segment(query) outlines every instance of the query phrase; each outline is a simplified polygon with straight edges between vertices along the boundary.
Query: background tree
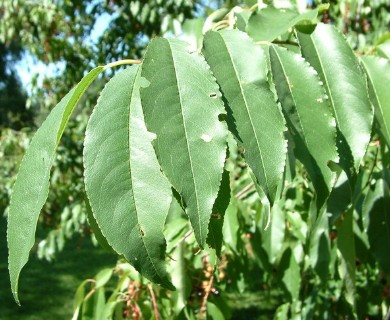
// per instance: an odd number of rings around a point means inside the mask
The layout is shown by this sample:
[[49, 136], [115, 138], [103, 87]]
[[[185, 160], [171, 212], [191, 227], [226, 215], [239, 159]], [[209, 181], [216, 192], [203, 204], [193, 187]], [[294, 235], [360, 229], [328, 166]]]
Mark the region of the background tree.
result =
[[[227, 211], [223, 228], [224, 244], [221, 261], [215, 266], [215, 257], [212, 249], [194, 257], [193, 252], [198, 250], [196, 241], [185, 219], [185, 215], [178, 203], [172, 203], [164, 234], [168, 241], [168, 253], [174, 260], [171, 265], [175, 284], [180, 289], [176, 294], [151, 285], [145, 278], [139, 276], [128, 264], [121, 260], [115, 269], [102, 270], [96, 277], [96, 284], [90, 286], [86, 281], [81, 284], [77, 293], [75, 314], [84, 317], [101, 314], [102, 310], [117, 317], [151, 317], [157, 308], [164, 319], [179, 314], [188, 318], [205, 316], [206, 309], [211, 317], [230, 317], [230, 311], [225, 304], [241, 293], [254, 291], [258, 294], [271, 296], [276, 300], [271, 312], [278, 306], [276, 318], [298, 316], [304, 317], [361, 316], [378, 316], [386, 313], [388, 298], [387, 262], [384, 253], [373, 235], [383, 229], [373, 227], [375, 219], [380, 212], [387, 214], [387, 161], [386, 132], [374, 128], [373, 136], [355, 185], [347, 183], [347, 176], [341, 176], [328, 201], [327, 214], [324, 219], [316, 219], [316, 206], [325, 201], [316, 196], [319, 187], [309, 166], [310, 161], [292, 147], [298, 141], [289, 136], [289, 160], [285, 175], [287, 186], [281, 200], [272, 208], [272, 223], [265, 229], [267, 207], [257, 193], [247, 165], [251, 166], [250, 157], [240, 146], [229, 140], [229, 156], [227, 167], [230, 172], [231, 187], [233, 196]], [[254, 39], [261, 41], [270, 34], [256, 26], [257, 16], [267, 12], [273, 20], [279, 18], [272, 9], [258, 12], [252, 1], [246, 1], [246, 6], [233, 8], [230, 2], [227, 9], [219, 10], [203, 23], [192, 21], [182, 27], [188, 37], [198, 43], [203, 31], [210, 29], [236, 28], [247, 31]], [[60, 203], [73, 202], [69, 205], [56, 207], [49, 198], [44, 221], [49, 225], [75, 225], [75, 230], [79, 230], [86, 221], [86, 207], [81, 217], [79, 208], [83, 206], [83, 184], [77, 184], [71, 192], [67, 191]], [[354, 48], [386, 57], [386, 35], [373, 29], [356, 28], [370, 15], [368, 11], [363, 20], [355, 23], [356, 35], [347, 38]], [[81, 179], [81, 140], [65, 140], [64, 154], [71, 152], [69, 157], [60, 154], [56, 168], [69, 165], [72, 173], [62, 181]], [[284, 28], [277, 36], [275, 41], [296, 52], [296, 40], [293, 34]], [[373, 10], [372, 19], [377, 19], [382, 31], [387, 29], [382, 25], [387, 21], [383, 9], [387, 5], [379, 3], [379, 10]], [[372, 73], [370, 60], [363, 60], [372, 87], [377, 73]], [[271, 50], [272, 74], [278, 74], [278, 65], [275, 58], [279, 53]], [[286, 92], [275, 77], [276, 90], [280, 97]], [[54, 189], [58, 190], [55, 179], [64, 174], [59, 171], [53, 174]], [[356, 37], [367, 34], [367, 47]], [[348, 15], [360, 14], [361, 8], [348, 10]], [[142, 17], [142, 10], [134, 6], [132, 11], [137, 12], [136, 18]], [[283, 9], [296, 8], [302, 11], [302, 6], [294, 3]], [[52, 212], [62, 211], [61, 218], [51, 218]], [[121, 44], [114, 44], [111, 51], [121, 50]], [[294, 21], [300, 21], [299, 12], [294, 12]], [[329, 12], [318, 18], [324, 20], [329, 19]], [[351, 242], [351, 229], [344, 227], [353, 225], [353, 242]], [[82, 132], [85, 126], [79, 131], [78, 124], [71, 132]], [[344, 32], [351, 26], [345, 19]], [[46, 248], [52, 248], [56, 238], [52, 237], [51, 243]], [[40, 252], [50, 258], [49, 249]], [[148, 36], [141, 34], [140, 39], [147, 42]], [[217, 69], [213, 69], [217, 79], [221, 80]], [[104, 299], [105, 292], [110, 294], [109, 300]], [[118, 295], [125, 296], [125, 300], [117, 299]], [[383, 129], [383, 124], [377, 119], [379, 127]], [[112, 284], [117, 280], [119, 284], [114, 288]], [[78, 120], [85, 116], [80, 112]], [[355, 256], [347, 255], [354, 250]], [[153, 9], [154, 2], [148, 2]], [[75, 158], [77, 165], [71, 164]], [[281, 305], [281, 301], [289, 302]]]

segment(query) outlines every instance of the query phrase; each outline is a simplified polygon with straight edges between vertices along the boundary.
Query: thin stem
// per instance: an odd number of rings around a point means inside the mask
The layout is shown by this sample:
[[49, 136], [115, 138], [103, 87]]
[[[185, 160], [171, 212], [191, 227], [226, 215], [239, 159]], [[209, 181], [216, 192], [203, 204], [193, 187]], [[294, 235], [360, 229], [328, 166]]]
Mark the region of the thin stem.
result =
[[253, 11], [258, 7], [258, 3], [254, 4], [253, 6], [249, 8], [249, 11]]
[[155, 319], [158, 320], [160, 319], [159, 316], [157, 305], [154, 292], [151, 284], [148, 284], [148, 286], [151, 296], [153, 308], [155, 316]]
[[89, 290], [89, 292], [85, 297], [83, 300], [84, 302], [88, 300], [94, 293], [96, 290], [94, 287], [90, 292]]
[[206, 319], [207, 303], [209, 295], [210, 292], [212, 287], [214, 278], [214, 274], [212, 274], [210, 278], [209, 282], [206, 288], [205, 289], [205, 295], [203, 299], [202, 304], [199, 315], [198, 319]]
[[252, 182], [250, 183], [236, 194], [235, 196], [237, 199], [241, 199], [245, 193], [251, 189], [254, 185], [254, 183]]
[[108, 70], [106, 69], [110, 68], [122, 65], [133, 64], [142, 64], [142, 61], [138, 60], [128, 59], [123, 59], [125, 60], [121, 60], [110, 63], [104, 66], [104, 70]]

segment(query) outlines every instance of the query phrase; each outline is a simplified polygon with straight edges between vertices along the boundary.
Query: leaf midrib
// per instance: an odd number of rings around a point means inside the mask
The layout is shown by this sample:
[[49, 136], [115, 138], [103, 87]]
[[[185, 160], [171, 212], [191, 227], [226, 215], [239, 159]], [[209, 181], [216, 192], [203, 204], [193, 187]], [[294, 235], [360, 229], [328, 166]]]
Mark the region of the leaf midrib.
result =
[[[330, 90], [329, 81], [326, 74], [323, 62], [322, 62], [320, 54], [318, 50], [315, 42], [312, 37], [310, 35], [310, 39], [313, 45], [313, 47], [315, 51], [317, 59], [320, 65], [321, 71], [324, 78], [324, 83], [326, 87], [326, 91], [329, 96], [334, 116], [338, 127], [340, 127], [340, 131], [342, 131], [341, 129], [341, 125], [339, 119], [332, 94], [332, 90]], [[315, 71], [314, 67], [313, 68]]]
[[265, 181], [268, 191], [267, 189], [267, 193], [268, 195], [270, 190], [267, 173], [264, 164], [264, 159], [257, 134], [258, 133], [254, 130], [254, 126], [252, 118], [249, 110], [248, 107], [247, 99], [246, 99], [242, 85], [240, 81], [239, 74], [233, 61], [231, 52], [226, 44], [226, 43], [221, 35], [219, 34], [222, 39], [223, 39], [223, 43], [229, 55], [230, 61], [234, 71], [240, 89], [240, 93], [244, 101], [245, 107], [245, 111], [246, 109], [250, 122], [251, 126], [249, 127], [251, 128], [255, 138], [261, 160], [261, 165], [264, 173]]
[[297, 107], [297, 104], [293, 93], [292, 90], [289, 85], [288, 77], [283, 64], [281, 61], [279, 54], [275, 48], [272, 48], [276, 54], [278, 58], [278, 61], [280, 65], [285, 79], [286, 79], [288, 90], [292, 98], [297, 115], [299, 120], [299, 124], [301, 128], [303, 135], [303, 140], [304, 140], [307, 147], [309, 147], [309, 143], [307, 139], [307, 135], [305, 134], [305, 130], [302, 124], [302, 122], [299, 110]]
[[[132, 186], [131, 191], [131, 196], [133, 200], [134, 205], [134, 209], [137, 221], [137, 226], [141, 229], [141, 225], [138, 216], [138, 209], [136, 197], [135, 197], [133, 188], [134, 188], [133, 176], [131, 166], [131, 146], [130, 141], [131, 137], [130, 133], [131, 115], [131, 109], [132, 101], [134, 101], [136, 82], [139, 77], [140, 72], [142, 67], [140, 67], [136, 74], [134, 80], [131, 90], [129, 105], [128, 122], [127, 130], [128, 135], [128, 139], [127, 139], [129, 154], [128, 166], [131, 183]], [[160, 274], [154, 262], [151, 257], [143, 235], [141, 234], [142, 243], [145, 250], [147, 254], [147, 257], [156, 273], [163, 281], [163, 277]], [[137, 229], [138, 233], [141, 232]]]
[[[197, 186], [193, 167], [192, 160], [191, 152], [188, 141], [189, 141], [184, 114], [181, 92], [178, 88], [180, 88], [179, 83], [179, 79], [174, 57], [174, 51], [169, 40], [165, 40], [169, 43], [168, 44], [171, 54], [170, 56], [172, 60], [172, 64], [175, 74], [176, 87], [180, 102], [180, 109], [182, 118], [183, 128], [185, 136], [187, 151], [189, 159], [191, 175], [192, 177], [191, 181], [194, 187], [195, 193], [197, 212], [198, 221], [199, 225], [199, 230], [200, 242], [202, 239], [202, 227], [200, 214], [200, 210], [198, 194]], [[200, 243], [201, 246], [204, 245]]]

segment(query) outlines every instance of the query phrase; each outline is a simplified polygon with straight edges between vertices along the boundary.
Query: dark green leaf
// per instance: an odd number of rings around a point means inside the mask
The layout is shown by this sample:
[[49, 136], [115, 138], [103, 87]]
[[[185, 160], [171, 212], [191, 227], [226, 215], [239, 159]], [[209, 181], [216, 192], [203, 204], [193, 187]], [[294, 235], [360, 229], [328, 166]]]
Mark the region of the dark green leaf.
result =
[[384, 180], [380, 179], [375, 185], [371, 187], [366, 197], [363, 208], [364, 217], [369, 221], [366, 221], [368, 238], [371, 250], [383, 270], [388, 274], [390, 274], [390, 261], [389, 248], [388, 244], [390, 243], [390, 199], [388, 186]]
[[212, 214], [209, 225], [209, 231], [207, 241], [208, 245], [215, 249], [218, 256], [220, 257], [223, 238], [222, 230], [223, 226], [225, 212], [229, 205], [231, 195], [230, 182], [230, 175], [229, 171], [225, 170], [222, 177], [221, 184], [218, 195], [213, 207]]
[[309, 246], [309, 257], [311, 265], [323, 282], [326, 282], [329, 274], [330, 248], [329, 231], [329, 225], [328, 218], [325, 211], [321, 209], [319, 216], [315, 222], [311, 232]]

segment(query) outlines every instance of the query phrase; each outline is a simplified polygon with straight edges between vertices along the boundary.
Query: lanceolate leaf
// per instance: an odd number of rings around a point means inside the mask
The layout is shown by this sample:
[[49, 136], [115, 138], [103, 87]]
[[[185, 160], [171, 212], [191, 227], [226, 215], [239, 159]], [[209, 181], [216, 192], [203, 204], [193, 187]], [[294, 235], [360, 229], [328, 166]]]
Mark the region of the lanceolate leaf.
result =
[[260, 186], [272, 203], [276, 199], [277, 188], [282, 179], [286, 155], [286, 142], [283, 134], [285, 130], [284, 119], [267, 82], [267, 72], [265, 52], [251, 40], [244, 32], [235, 31], [210, 32], [206, 34], [204, 42], [204, 54], [228, 103], [228, 123], [239, 144], [245, 148], [244, 155], [247, 163], [252, 170]]
[[165, 254], [165, 241], [163, 235], [163, 228], [165, 220], [171, 201], [171, 191], [169, 183], [162, 175], [151, 144], [152, 136], [145, 128], [139, 94], [140, 74], [139, 68], [132, 67], [116, 75], [104, 88], [87, 126], [84, 151], [85, 183], [93, 214], [104, 236], [115, 251], [122, 255], [143, 275], [155, 282], [169, 288], [173, 287], [169, 280], [164, 266]]
[[333, 112], [338, 128], [337, 143], [341, 162], [344, 169], [348, 170], [347, 174], [350, 176], [357, 170], [364, 155], [370, 138], [370, 134], [373, 116], [372, 108], [367, 96], [367, 90], [364, 75], [352, 50], [347, 43], [340, 32], [336, 30], [333, 26], [322, 24], [318, 24], [313, 32], [312, 28], [301, 28], [297, 34], [303, 55], [317, 71], [324, 84]]
[[145, 57], [141, 74], [151, 83], [140, 91], [147, 129], [157, 135], [153, 143], [160, 164], [164, 173], [181, 196], [194, 231], [196, 239], [201, 247], [205, 245], [212, 208], [218, 193], [226, 154], [226, 141], [227, 131], [226, 124], [220, 121], [219, 116], [224, 113], [223, 104], [218, 86], [203, 58], [197, 52], [189, 53], [187, 43], [177, 40], [157, 38], [149, 44]]
[[15, 185], [11, 196], [8, 220], [8, 233], [7, 233], [9, 253], [9, 268], [12, 292], [17, 303], [19, 304], [18, 291], [18, 281], [21, 270], [28, 261], [29, 253], [35, 241], [35, 235], [36, 227], [40, 211], [47, 199], [49, 187], [50, 172], [57, 147], [66, 125], [77, 103], [85, 91], [94, 80], [104, 69], [104, 67], [97, 67], [90, 72], [82, 79], [78, 85], [69, 92], [51, 112], [45, 121], [35, 134], [21, 164]]
[[324, 89], [314, 69], [299, 55], [277, 46], [270, 46], [270, 56], [273, 75], [277, 91], [287, 123], [291, 131], [295, 144], [295, 152], [296, 156], [305, 166], [312, 180], [317, 192], [317, 202], [321, 206], [329, 195], [331, 189], [335, 179], [335, 175], [328, 166], [328, 161], [338, 162], [338, 158], [336, 146], [336, 125], [330, 109]]
[[268, 7], [262, 9], [257, 12], [253, 12], [249, 19], [247, 27], [247, 31], [250, 36], [257, 41], [273, 41], [279, 36], [288, 31], [292, 27], [297, 24], [304, 21], [312, 22], [318, 15], [318, 10], [311, 10], [301, 14], [295, 11], [288, 9], [280, 9], [272, 7]]
[[390, 146], [390, 92], [389, 88], [390, 80], [390, 61], [386, 59], [373, 56], [360, 57], [368, 77], [370, 99], [375, 107], [375, 116], [380, 126], [380, 130], [389, 146]]

